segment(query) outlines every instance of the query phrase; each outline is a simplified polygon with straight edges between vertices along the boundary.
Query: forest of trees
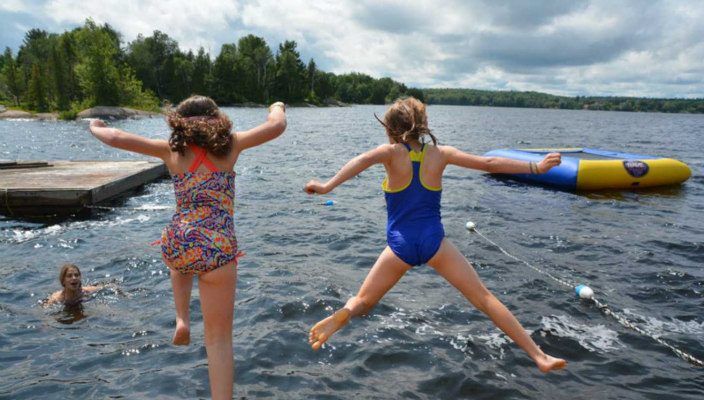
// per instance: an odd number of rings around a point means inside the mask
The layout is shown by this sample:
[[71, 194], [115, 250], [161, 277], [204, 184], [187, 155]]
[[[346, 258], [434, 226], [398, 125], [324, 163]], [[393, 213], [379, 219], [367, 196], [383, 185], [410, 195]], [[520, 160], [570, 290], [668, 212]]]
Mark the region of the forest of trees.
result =
[[615, 111], [663, 112], [670, 113], [704, 113], [704, 99], [660, 99], [625, 97], [572, 97], [558, 96], [536, 92], [500, 91], [493, 91], [469, 89], [423, 89], [427, 104], [464, 105], [533, 108], [579, 109]]
[[302, 61], [295, 41], [286, 41], [273, 51], [263, 38], [250, 34], [233, 43], [224, 44], [214, 58], [201, 47], [196, 53], [180, 51], [177, 41], [160, 31], [154, 31], [150, 37], [139, 35], [134, 41], [124, 44], [120, 33], [107, 24], [99, 25], [88, 19], [82, 27], [59, 34], [33, 29], [28, 31], [16, 56], [8, 46], [0, 57], [0, 103], [10, 107], [39, 112], [58, 112], [62, 118], [72, 118], [81, 110], [97, 105], [130, 107], [157, 112], [164, 103], [176, 104], [193, 93], [210, 96], [220, 105], [255, 103], [265, 104], [280, 100], [289, 103], [309, 103], [319, 105], [336, 101], [359, 104], [384, 104], [402, 96], [413, 96], [430, 104], [635, 111], [704, 113], [704, 99], [660, 99], [617, 97], [564, 97], [535, 92], [493, 91], [466, 89], [424, 89], [410, 88], [387, 77], [378, 79], [361, 73], [335, 74], [320, 70], [312, 58], [306, 64]]
[[82, 27], [60, 34], [34, 29], [28, 31], [16, 57], [8, 47], [0, 58], [0, 102], [12, 107], [39, 112], [54, 111], [69, 119], [79, 111], [96, 105], [123, 106], [156, 111], [166, 102], [176, 104], [193, 93], [210, 96], [220, 105], [251, 103], [265, 104], [279, 100], [295, 104], [304, 102], [321, 105], [332, 100], [361, 104], [383, 104], [403, 95], [412, 95], [423, 99], [423, 92], [387, 78], [378, 79], [359, 73], [337, 75], [320, 70], [312, 58], [307, 64], [302, 61], [295, 41], [285, 41], [273, 52], [263, 38], [251, 35], [240, 38], [237, 42], [222, 45], [219, 54], [213, 58], [201, 47], [197, 53], [181, 51], [176, 40], [159, 30], [147, 37], [140, 35], [133, 41], [123, 45], [121, 34], [107, 24], [99, 25], [88, 19]]

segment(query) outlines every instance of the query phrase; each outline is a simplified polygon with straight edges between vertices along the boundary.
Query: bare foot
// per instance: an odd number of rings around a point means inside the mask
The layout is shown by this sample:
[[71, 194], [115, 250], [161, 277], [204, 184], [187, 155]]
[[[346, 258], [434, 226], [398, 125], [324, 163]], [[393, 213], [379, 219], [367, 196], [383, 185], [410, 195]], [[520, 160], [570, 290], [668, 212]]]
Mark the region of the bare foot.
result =
[[544, 354], [538, 357], [535, 361], [541, 371], [544, 373], [554, 370], [559, 370], [565, 368], [566, 364], [566, 360], [557, 358]]
[[175, 345], [180, 345], [184, 346], [190, 344], [190, 328], [188, 324], [177, 322], [177, 325], [174, 334], [172, 342]]
[[332, 315], [317, 323], [311, 330], [309, 336], [309, 341], [313, 350], [318, 350], [336, 331], [349, 322], [350, 316], [350, 311], [344, 308], [337, 311]]

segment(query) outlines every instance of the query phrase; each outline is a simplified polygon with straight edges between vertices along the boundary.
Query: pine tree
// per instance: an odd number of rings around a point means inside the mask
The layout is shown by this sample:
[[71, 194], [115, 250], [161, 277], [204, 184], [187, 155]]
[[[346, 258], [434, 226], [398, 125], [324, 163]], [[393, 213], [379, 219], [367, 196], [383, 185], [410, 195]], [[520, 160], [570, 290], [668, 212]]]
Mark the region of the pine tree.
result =
[[31, 109], [41, 112], [45, 112], [48, 111], [48, 105], [46, 97], [46, 87], [40, 65], [35, 63], [32, 67], [31, 77], [28, 85], [27, 96], [29, 101], [29, 105]]

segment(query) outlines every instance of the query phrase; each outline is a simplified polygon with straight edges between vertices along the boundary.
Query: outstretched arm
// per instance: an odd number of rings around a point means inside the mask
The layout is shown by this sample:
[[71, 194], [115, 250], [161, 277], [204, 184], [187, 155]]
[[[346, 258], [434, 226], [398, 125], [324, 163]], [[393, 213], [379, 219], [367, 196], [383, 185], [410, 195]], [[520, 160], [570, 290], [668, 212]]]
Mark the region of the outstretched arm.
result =
[[481, 170], [492, 173], [536, 174], [542, 174], [561, 163], [561, 155], [558, 153], [549, 153], [539, 163], [516, 160], [500, 157], [492, 157], [478, 156], [466, 153], [449, 146], [444, 146], [443, 150], [446, 156], [447, 163], [463, 167]]
[[87, 293], [91, 293], [106, 287], [111, 287], [115, 285], [112, 283], [100, 283], [93, 286], [84, 286], [83, 285], [82, 290]]
[[357, 175], [374, 164], [385, 163], [391, 160], [391, 145], [385, 144], [377, 148], [357, 156], [350, 161], [338, 171], [336, 175], [324, 184], [315, 180], [310, 180], [303, 190], [310, 194], [324, 194], [329, 192], [341, 184]]
[[247, 131], [235, 133], [235, 146], [238, 153], [248, 148], [254, 147], [274, 139], [283, 133], [287, 125], [285, 111], [285, 105], [281, 102], [275, 102], [269, 108], [269, 113], [266, 122]]
[[138, 153], [160, 158], [164, 160], [168, 157], [170, 150], [168, 143], [164, 140], [146, 138], [123, 131], [116, 128], [109, 128], [101, 119], [94, 119], [90, 121], [89, 128], [92, 134], [98, 139], [109, 146]]
[[42, 305], [43, 307], [47, 307], [52, 304], [59, 302], [60, 302], [62, 295], [63, 291], [57, 291], [51, 295]]

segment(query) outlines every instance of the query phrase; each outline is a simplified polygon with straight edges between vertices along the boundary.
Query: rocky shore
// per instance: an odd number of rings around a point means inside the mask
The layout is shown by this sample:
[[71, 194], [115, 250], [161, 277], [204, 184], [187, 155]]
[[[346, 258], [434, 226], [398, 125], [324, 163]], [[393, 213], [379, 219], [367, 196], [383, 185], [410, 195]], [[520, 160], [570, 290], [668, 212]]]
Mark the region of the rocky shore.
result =
[[97, 106], [82, 111], [77, 114], [77, 118], [81, 119], [88, 118], [113, 119], [121, 119], [132, 118], [140, 116], [145, 116], [160, 115], [160, 113], [133, 109], [126, 107], [119, 107]]
[[[162, 114], [162, 113], [139, 110], [126, 107], [102, 106], [97, 106], [79, 112], [76, 116], [77, 119], [87, 119], [91, 118], [110, 119], [124, 119], [140, 117], [149, 117]], [[27, 111], [17, 110], [8, 110], [4, 105], [0, 105], [0, 120], [5, 119], [51, 120], [55, 120], [59, 119], [59, 113], [32, 113]], [[344, 107], [349, 105], [336, 100], [328, 99], [323, 104], [324, 107]], [[251, 103], [229, 105], [232, 107], [266, 107], [266, 105]], [[297, 103], [288, 105], [290, 107], [318, 107], [317, 105], [306, 103]]]
[[[125, 107], [118, 107], [98, 106], [81, 111], [77, 115], [78, 119], [90, 118], [113, 119], [122, 119], [146, 116], [160, 115], [160, 113], [144, 111]], [[7, 110], [5, 106], [0, 105], [0, 119], [21, 119], [44, 120], [57, 120], [60, 114], [54, 113], [35, 113], [19, 110]]]

